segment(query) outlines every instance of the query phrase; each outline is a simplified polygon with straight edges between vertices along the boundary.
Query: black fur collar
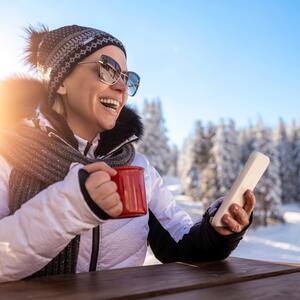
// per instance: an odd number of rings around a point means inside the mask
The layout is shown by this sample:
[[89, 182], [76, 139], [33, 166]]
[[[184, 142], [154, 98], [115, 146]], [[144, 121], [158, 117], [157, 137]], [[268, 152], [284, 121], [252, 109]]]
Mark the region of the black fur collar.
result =
[[97, 156], [106, 154], [111, 150], [119, 145], [127, 139], [134, 135], [141, 139], [143, 132], [143, 125], [140, 118], [133, 109], [128, 107], [124, 107], [121, 112], [114, 128], [108, 131], [101, 133], [101, 138], [99, 144], [95, 153]]

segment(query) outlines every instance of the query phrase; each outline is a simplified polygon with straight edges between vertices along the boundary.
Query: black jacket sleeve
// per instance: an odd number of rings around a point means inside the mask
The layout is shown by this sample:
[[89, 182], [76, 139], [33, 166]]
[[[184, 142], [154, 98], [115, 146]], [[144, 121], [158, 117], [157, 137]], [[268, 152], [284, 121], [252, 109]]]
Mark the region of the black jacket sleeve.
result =
[[204, 215], [202, 220], [191, 227], [189, 233], [185, 234], [181, 240], [177, 242], [173, 239], [168, 231], [164, 229], [155, 216], [150, 210], [149, 215], [149, 230], [148, 241], [153, 252], [157, 259], [164, 263], [180, 261], [184, 261], [189, 262], [193, 261], [197, 262], [219, 260], [225, 259], [238, 245], [248, 227], [239, 233], [226, 236], [219, 234], [211, 225], [209, 221], [211, 216], [208, 210]]
[[102, 210], [93, 200], [90, 196], [86, 188], [85, 184], [90, 174], [85, 170], [84, 169], [80, 169], [78, 173], [79, 183], [82, 194], [87, 204], [94, 214], [100, 218], [100, 219], [105, 220], [112, 218]]

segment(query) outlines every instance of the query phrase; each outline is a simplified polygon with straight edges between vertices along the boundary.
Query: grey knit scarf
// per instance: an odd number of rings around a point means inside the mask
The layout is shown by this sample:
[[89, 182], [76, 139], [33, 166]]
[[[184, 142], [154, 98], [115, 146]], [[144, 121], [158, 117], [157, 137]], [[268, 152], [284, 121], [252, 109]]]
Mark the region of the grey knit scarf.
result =
[[[87, 164], [96, 161], [87, 158], [76, 149], [66, 143], [58, 136], [51, 136], [39, 129], [23, 125], [12, 131], [0, 130], [0, 153], [13, 167], [9, 181], [9, 207], [11, 215], [22, 206], [21, 205], [51, 184], [63, 180], [69, 170], [71, 163], [76, 162]], [[80, 236], [76, 236], [52, 261], [41, 270], [32, 275], [31, 277], [60, 274], [75, 273], [79, 246]], [[113, 167], [118, 166], [129, 165], [132, 161], [134, 157], [134, 148], [132, 144], [126, 144], [117, 151], [103, 159], [107, 164]]]

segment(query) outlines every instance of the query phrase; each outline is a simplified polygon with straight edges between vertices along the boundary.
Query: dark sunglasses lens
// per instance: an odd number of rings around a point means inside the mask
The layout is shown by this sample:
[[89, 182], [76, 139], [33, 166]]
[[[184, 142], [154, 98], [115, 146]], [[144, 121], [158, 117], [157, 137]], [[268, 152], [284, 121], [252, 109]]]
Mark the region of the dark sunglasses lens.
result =
[[113, 67], [106, 63], [100, 63], [99, 66], [99, 74], [100, 80], [101, 80], [109, 84], [113, 84], [117, 81], [119, 77], [119, 73], [117, 72], [116, 71]]
[[109, 84], [113, 84], [118, 80], [120, 75], [121, 69], [119, 65], [114, 59], [109, 56], [105, 55], [102, 55], [100, 58], [101, 64], [100, 62], [99, 73], [100, 79], [105, 82]]
[[140, 79], [139, 75], [134, 72], [129, 71], [128, 74], [128, 79], [127, 83], [128, 89], [128, 95], [130, 96], [134, 96], [136, 93], [138, 89], [140, 81]]

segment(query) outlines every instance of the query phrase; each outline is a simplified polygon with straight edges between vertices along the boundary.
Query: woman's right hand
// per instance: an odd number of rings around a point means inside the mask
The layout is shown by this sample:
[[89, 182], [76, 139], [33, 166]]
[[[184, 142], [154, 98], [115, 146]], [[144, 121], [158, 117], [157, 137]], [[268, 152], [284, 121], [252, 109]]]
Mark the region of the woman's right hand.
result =
[[109, 166], [104, 162], [94, 162], [96, 163], [89, 164], [84, 167], [85, 170], [90, 173], [90, 174], [85, 184], [87, 190], [90, 196], [99, 207], [107, 214], [112, 217], [117, 217], [122, 213], [123, 207], [120, 197], [117, 191], [117, 185], [111, 180], [111, 176], [117, 175], [115, 174], [118, 172]]

